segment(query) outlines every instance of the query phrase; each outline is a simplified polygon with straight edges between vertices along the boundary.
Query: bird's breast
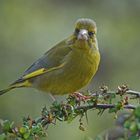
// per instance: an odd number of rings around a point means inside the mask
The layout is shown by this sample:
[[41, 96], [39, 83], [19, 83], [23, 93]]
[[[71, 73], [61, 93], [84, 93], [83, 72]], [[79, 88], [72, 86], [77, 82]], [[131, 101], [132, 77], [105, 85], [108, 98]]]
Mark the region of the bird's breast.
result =
[[79, 89], [86, 85], [92, 78], [96, 72], [99, 64], [100, 59], [99, 52], [97, 51], [93, 52], [91, 51], [87, 52], [79, 50], [77, 50], [68, 56], [68, 58], [67, 63], [63, 70], [63, 73], [66, 80], [67, 81], [72, 85], [75, 85], [75, 87], [80, 88]]
[[64, 62], [66, 62], [64, 66], [60, 69], [56, 70], [46, 74], [47, 75], [38, 77], [37, 81], [37, 88], [41, 90], [49, 92], [53, 94], [60, 95], [70, 93], [72, 93], [80, 89], [89, 83], [89, 82], [92, 78], [96, 72], [98, 67], [99, 61], [99, 52], [86, 52], [79, 50], [74, 50], [65, 58]]

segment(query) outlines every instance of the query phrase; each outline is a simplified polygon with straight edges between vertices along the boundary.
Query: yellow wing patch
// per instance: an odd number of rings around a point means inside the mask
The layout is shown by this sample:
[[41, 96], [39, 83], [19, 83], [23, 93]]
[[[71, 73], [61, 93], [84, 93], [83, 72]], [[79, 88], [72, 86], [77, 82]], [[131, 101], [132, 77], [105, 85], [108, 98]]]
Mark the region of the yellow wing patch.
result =
[[56, 70], [62, 68], [65, 64], [66, 63], [62, 63], [61, 65], [47, 69], [43, 68], [39, 69], [24, 76], [21, 78], [24, 80], [32, 78], [46, 73], [49, 72], [54, 71], [52, 70]]
[[40, 69], [35, 71], [24, 76], [23, 79], [28, 79], [39, 75], [44, 73], [46, 70], [47, 69], [42, 68]]
[[32, 84], [27, 80], [25, 80], [25, 81], [17, 83], [14, 84], [9, 87], [13, 88], [26, 87], [30, 87]]

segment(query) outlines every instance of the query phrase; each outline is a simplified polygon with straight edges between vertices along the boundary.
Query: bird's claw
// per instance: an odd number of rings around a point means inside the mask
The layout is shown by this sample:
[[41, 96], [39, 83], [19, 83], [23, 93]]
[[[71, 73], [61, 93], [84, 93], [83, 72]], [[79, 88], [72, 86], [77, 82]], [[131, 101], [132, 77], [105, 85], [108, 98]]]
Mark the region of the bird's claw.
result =
[[70, 95], [73, 97], [74, 97], [79, 101], [83, 101], [84, 102], [92, 97], [88, 95], [89, 96], [86, 96], [82, 94], [79, 92], [75, 92]]

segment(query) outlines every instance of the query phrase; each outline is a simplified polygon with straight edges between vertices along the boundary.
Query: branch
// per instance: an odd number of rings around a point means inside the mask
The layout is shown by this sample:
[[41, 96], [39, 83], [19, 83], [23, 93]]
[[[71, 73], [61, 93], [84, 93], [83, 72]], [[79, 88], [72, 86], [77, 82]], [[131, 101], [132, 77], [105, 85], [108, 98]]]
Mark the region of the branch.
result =
[[[116, 113], [121, 110], [125, 109], [129, 109], [136, 110], [138, 105], [134, 104], [136, 105], [130, 103], [130, 99], [139, 99], [140, 97], [140, 92], [134, 91], [129, 89], [126, 85], [118, 86], [118, 87], [116, 91], [110, 91], [107, 86], [101, 86], [99, 91], [95, 93], [93, 93], [87, 92], [82, 94], [80, 93], [76, 93], [69, 95], [66, 101], [59, 103], [56, 101], [52, 104], [50, 108], [48, 109], [44, 107], [41, 112], [41, 116], [35, 119], [33, 119], [30, 117], [26, 117], [24, 118], [21, 126], [20, 127], [16, 127], [13, 122], [7, 121], [3, 121], [0, 126], [2, 127], [2, 135], [0, 135], [0, 137], [2, 136], [10, 140], [9, 137], [19, 138], [26, 139], [32, 138], [37, 139], [42, 137], [46, 137], [46, 130], [50, 124], [56, 124], [56, 120], [61, 121], [66, 121], [70, 122], [78, 116], [80, 117], [79, 122], [80, 122], [79, 129], [84, 130], [82, 119], [84, 116], [87, 117], [87, 111], [92, 109], [96, 110], [100, 110], [98, 114], [102, 114], [107, 108], [109, 111], [109, 113]], [[134, 97], [135, 95], [135, 98], [131, 98]], [[117, 102], [116, 100], [117, 97]]]
[[[115, 108], [115, 105], [111, 104], [98, 104], [96, 105], [90, 105], [84, 106], [80, 106], [76, 108], [77, 110], [82, 109], [86, 110], [93, 109], [108, 109]], [[124, 105], [124, 107], [122, 108], [127, 109], [134, 109], [132, 110], [136, 109], [136, 106], [130, 104], [128, 105]]]
[[126, 91], [126, 94], [134, 95], [138, 97], [139, 99], [140, 95], [140, 92], [131, 90], [127, 90], [129, 91]]

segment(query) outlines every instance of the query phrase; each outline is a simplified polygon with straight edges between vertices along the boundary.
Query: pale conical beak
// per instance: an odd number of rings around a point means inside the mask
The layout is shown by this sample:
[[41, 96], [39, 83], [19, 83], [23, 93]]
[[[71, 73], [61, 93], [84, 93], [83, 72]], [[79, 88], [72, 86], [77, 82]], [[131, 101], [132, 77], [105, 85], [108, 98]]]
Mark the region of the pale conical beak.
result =
[[85, 29], [81, 29], [79, 32], [78, 36], [78, 40], [88, 40], [88, 31]]

